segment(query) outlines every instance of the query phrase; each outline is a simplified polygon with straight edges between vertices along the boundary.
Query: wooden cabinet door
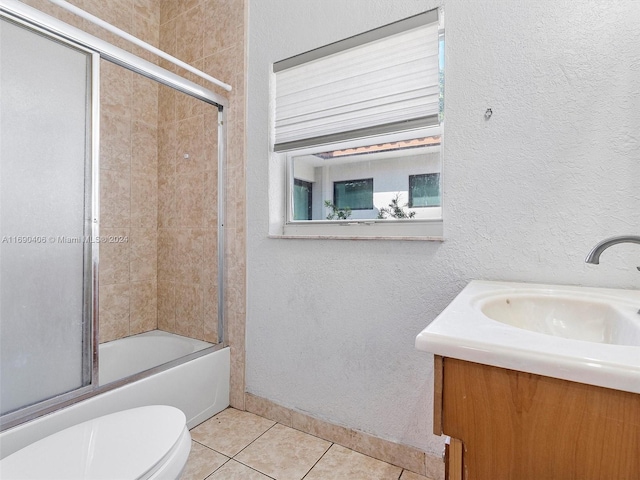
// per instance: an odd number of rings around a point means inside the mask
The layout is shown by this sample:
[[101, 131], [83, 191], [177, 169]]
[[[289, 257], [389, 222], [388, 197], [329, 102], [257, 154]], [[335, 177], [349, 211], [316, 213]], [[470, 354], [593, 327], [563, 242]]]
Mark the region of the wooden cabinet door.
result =
[[640, 395], [448, 358], [443, 358], [441, 431], [453, 438], [459, 439], [464, 447], [463, 480], [600, 480], [605, 479], [640, 480]]

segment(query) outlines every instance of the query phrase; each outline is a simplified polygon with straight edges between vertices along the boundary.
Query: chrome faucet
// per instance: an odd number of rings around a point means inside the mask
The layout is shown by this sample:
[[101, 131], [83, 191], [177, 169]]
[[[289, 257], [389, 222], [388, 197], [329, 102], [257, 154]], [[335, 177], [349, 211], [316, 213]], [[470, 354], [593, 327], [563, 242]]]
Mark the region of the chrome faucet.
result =
[[[587, 256], [585, 260], [586, 263], [595, 264], [599, 264], [599, 259], [602, 252], [613, 245], [621, 243], [635, 243], [640, 244], [640, 236], [617, 236], [608, 238], [600, 242], [594, 246]], [[636, 268], [640, 271], [640, 266]]]

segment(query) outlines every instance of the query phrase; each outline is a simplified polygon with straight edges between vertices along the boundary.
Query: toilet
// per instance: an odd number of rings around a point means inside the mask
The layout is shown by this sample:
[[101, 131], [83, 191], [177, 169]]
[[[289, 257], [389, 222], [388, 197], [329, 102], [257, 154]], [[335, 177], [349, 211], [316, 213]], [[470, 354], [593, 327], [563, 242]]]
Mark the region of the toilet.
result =
[[184, 470], [191, 447], [191, 439], [183, 412], [175, 407], [155, 405], [125, 410], [96, 418], [65, 429], [42, 439], [0, 460], [0, 477], [4, 480], [83, 480], [178, 480]]

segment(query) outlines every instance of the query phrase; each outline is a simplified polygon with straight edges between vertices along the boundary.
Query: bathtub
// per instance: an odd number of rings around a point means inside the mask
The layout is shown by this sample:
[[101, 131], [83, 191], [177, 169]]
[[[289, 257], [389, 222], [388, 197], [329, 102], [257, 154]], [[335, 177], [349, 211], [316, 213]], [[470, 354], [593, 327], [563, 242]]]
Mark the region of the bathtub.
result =
[[167, 363], [187, 355], [213, 346], [213, 344], [181, 336], [158, 330], [144, 333], [101, 344], [99, 348], [99, 382], [101, 386], [126, 377]]
[[[159, 404], [175, 406], [183, 411], [187, 419], [187, 426], [191, 428], [223, 410], [229, 406], [230, 347], [219, 348], [211, 344], [159, 331], [154, 331], [102, 344], [99, 351], [99, 361], [100, 365], [98, 394], [51, 413], [6, 430], [0, 433], [0, 459], [38, 440], [65, 428], [99, 416], [134, 407]], [[124, 375], [136, 375], [128, 380], [118, 380]], [[188, 361], [181, 362], [178, 358], [189, 354]]]

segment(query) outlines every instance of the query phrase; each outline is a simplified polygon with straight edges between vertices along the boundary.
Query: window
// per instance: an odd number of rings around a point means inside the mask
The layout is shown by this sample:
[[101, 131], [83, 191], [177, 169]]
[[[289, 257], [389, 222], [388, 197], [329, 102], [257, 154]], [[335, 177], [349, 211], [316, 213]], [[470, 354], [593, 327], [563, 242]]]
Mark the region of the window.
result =
[[409, 175], [409, 201], [408, 206], [413, 208], [420, 207], [436, 207], [440, 206], [440, 173], [431, 173], [429, 174]]
[[366, 179], [333, 182], [333, 203], [338, 209], [345, 210], [369, 210], [373, 209], [373, 177]]
[[[274, 69], [276, 86], [274, 155], [286, 166], [285, 216], [281, 234], [295, 236], [366, 237], [440, 237], [442, 233], [440, 190], [441, 150], [443, 103], [443, 34], [441, 13], [433, 10], [276, 63]], [[338, 225], [350, 227], [335, 230]]]
[[312, 192], [312, 184], [313, 183], [298, 179], [294, 179], [294, 220], [312, 220], [312, 201], [313, 197]]

